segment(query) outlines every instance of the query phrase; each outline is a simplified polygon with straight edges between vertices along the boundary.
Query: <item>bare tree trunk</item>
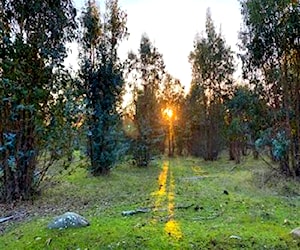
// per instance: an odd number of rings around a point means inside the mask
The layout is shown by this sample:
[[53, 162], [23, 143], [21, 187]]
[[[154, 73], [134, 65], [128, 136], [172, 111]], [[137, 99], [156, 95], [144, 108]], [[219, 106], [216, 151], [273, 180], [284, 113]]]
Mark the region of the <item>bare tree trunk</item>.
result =
[[[290, 108], [289, 91], [288, 85], [289, 83], [288, 79], [287, 60], [285, 56], [284, 60], [282, 67], [283, 65], [283, 74], [281, 78], [281, 80], [283, 91], [283, 107], [285, 114], [285, 120], [286, 118], [285, 125], [285, 130], [287, 138], [291, 141], [292, 141], [291, 135], [290, 118], [289, 112]], [[280, 162], [281, 169], [285, 174], [290, 175], [291, 175], [290, 161], [289, 155], [290, 153], [293, 158], [293, 153], [291, 145], [286, 151]]]
[[229, 160], [231, 160], [231, 161], [235, 159], [234, 154], [234, 141], [230, 140], [229, 145]]
[[236, 164], [239, 164], [241, 161], [241, 152], [242, 154], [241, 146], [241, 142], [237, 139], [235, 139], [231, 141], [230, 144], [229, 152], [230, 160], [234, 160]]
[[235, 162], [236, 164], [240, 164], [241, 160], [241, 144], [239, 140], [237, 140], [239, 139], [235, 140], [234, 147], [235, 151], [234, 149], [235, 155]]

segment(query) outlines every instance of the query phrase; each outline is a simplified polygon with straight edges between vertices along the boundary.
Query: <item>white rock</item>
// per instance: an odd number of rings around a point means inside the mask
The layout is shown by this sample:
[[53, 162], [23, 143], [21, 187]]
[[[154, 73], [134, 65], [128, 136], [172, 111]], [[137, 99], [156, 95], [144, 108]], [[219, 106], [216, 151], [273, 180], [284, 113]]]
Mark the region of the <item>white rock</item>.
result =
[[232, 235], [228, 238], [233, 239], [241, 240], [243, 239], [239, 236], [235, 235]]
[[294, 238], [300, 238], [300, 227], [298, 228], [293, 229], [290, 233], [293, 237]]
[[51, 229], [63, 229], [73, 227], [82, 227], [89, 226], [90, 224], [85, 218], [78, 214], [73, 212], [66, 212], [66, 213], [60, 216], [54, 218], [54, 220], [48, 224], [48, 228]]

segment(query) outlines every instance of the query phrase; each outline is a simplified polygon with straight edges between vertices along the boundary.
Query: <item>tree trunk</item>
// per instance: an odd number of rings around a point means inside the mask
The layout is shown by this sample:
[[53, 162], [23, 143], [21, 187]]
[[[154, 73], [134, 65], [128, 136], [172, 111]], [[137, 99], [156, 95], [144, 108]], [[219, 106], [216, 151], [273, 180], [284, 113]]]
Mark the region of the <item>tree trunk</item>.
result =
[[257, 159], [258, 161], [259, 153], [254, 147], [253, 152], [253, 157], [256, 161]]
[[240, 164], [241, 160], [241, 143], [238, 139], [236, 140], [235, 140], [234, 144], [234, 148], [235, 162], [236, 164]]
[[229, 160], [232, 161], [235, 159], [234, 154], [234, 141], [230, 140], [229, 145]]
[[236, 164], [239, 164], [241, 161], [241, 144], [239, 140], [237, 139], [233, 139], [235, 140], [230, 141], [229, 150], [229, 154], [230, 160], [234, 160]]
[[4, 202], [9, 203], [16, 200], [27, 200], [31, 199], [34, 194], [35, 189], [34, 184], [34, 173], [36, 166], [36, 159], [37, 155], [34, 146], [34, 141], [32, 136], [30, 132], [30, 135], [19, 136], [16, 140], [14, 147], [6, 150], [6, 154], [3, 160], [4, 170], [3, 186], [4, 190], [3, 196], [1, 200]]
[[[287, 61], [286, 57], [284, 57], [283, 68], [283, 74], [281, 77], [282, 86], [283, 90], [283, 107], [285, 114], [285, 130], [288, 141], [289, 139], [293, 144], [292, 139], [291, 133], [290, 114], [289, 115], [290, 108], [290, 104], [289, 85], [288, 76]], [[286, 150], [285, 154], [280, 162], [280, 165], [283, 172], [288, 175], [291, 175], [291, 171], [289, 159], [289, 154], [291, 153], [293, 157], [292, 151], [292, 147], [290, 145], [289, 149]]]
[[291, 176], [291, 173], [289, 163], [289, 158], [287, 154], [283, 159], [280, 160], [280, 168], [283, 174], [285, 174], [287, 176]]
[[296, 85], [295, 95], [296, 95], [295, 117], [296, 125], [295, 145], [295, 164], [294, 171], [296, 176], [300, 176], [300, 154], [299, 150], [300, 130], [300, 85], [300, 60], [300, 53], [299, 53], [295, 56], [297, 56], [297, 60], [298, 64], [296, 65], [297, 73], [295, 81]]

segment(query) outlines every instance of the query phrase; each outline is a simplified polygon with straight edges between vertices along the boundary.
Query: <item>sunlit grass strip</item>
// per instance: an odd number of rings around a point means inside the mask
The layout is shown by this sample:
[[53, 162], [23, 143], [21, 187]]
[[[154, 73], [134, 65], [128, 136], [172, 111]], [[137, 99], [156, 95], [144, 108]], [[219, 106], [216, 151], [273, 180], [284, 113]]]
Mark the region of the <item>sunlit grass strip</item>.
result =
[[168, 204], [168, 220], [166, 224], [165, 225], [165, 232], [170, 236], [175, 239], [181, 239], [182, 237], [182, 233], [178, 222], [174, 219], [175, 209], [175, 204], [174, 200], [175, 196], [174, 197], [175, 183], [174, 178], [171, 172], [170, 173], [169, 189], [167, 194], [167, 181], [169, 169], [169, 163], [164, 161], [162, 170], [158, 178], [158, 183], [159, 187], [158, 191], [153, 192], [152, 194], [155, 198], [155, 202], [154, 211], [157, 211], [161, 206], [162, 201], [167, 198]]
[[196, 174], [201, 175], [201, 173], [202, 171], [200, 166], [193, 166], [192, 169]]
[[157, 210], [161, 205], [162, 200], [165, 198], [166, 198], [166, 190], [167, 180], [168, 170], [169, 168], [168, 163], [164, 162], [162, 170], [158, 178], [158, 183], [159, 187], [158, 191], [153, 192], [152, 194], [155, 198], [155, 205], [154, 210]]
[[170, 173], [170, 182], [168, 196], [168, 216], [169, 220], [168, 221], [165, 225], [165, 232], [170, 236], [176, 239], [181, 239], [182, 237], [182, 233], [178, 222], [174, 219], [175, 209], [175, 200], [174, 202], [175, 195], [174, 197], [175, 183], [174, 178], [171, 172]]

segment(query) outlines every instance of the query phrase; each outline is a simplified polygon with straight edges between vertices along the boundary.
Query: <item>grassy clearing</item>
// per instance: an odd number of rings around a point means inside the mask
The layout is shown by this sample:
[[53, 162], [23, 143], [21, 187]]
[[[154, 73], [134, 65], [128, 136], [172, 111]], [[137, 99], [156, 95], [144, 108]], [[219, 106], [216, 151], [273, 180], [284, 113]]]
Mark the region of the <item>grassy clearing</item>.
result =
[[[33, 206], [31, 219], [11, 226], [0, 239], [0, 249], [242, 249], [300, 249], [300, 242], [292, 239], [289, 233], [292, 229], [300, 225], [299, 216], [300, 199], [299, 194], [300, 186], [299, 182], [276, 179], [265, 183], [265, 167], [262, 163], [249, 159], [242, 164], [235, 166], [224, 157], [217, 162], [207, 162], [192, 158], [186, 158], [164, 159], [156, 161], [152, 167], [145, 169], [139, 169], [124, 163], [117, 167], [108, 177], [89, 177], [85, 168], [79, 168], [71, 174], [66, 176], [57, 178], [48, 185], [43, 195]], [[61, 230], [57, 231], [47, 229], [47, 225], [53, 216], [68, 211], [77, 212], [84, 216], [92, 223], [88, 228]], [[151, 208], [151, 212], [125, 217], [121, 215], [122, 211], [145, 207]]]

